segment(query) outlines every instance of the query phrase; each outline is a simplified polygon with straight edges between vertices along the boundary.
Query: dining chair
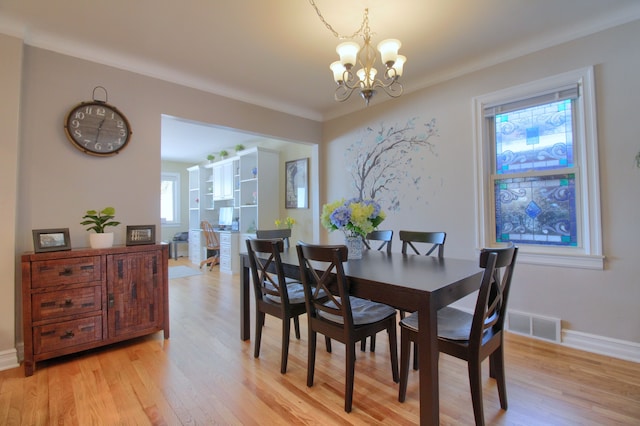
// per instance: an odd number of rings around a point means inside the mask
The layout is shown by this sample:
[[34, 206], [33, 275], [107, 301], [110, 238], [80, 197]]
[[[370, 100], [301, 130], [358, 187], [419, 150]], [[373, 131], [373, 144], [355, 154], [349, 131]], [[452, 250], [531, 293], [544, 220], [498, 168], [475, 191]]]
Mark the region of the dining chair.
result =
[[202, 221], [201, 226], [205, 239], [206, 252], [207, 258], [200, 262], [199, 268], [201, 269], [205, 264], [209, 265], [209, 270], [211, 271], [215, 265], [219, 265], [220, 251], [220, 246], [218, 234], [214, 230], [211, 224], [207, 221]]
[[438, 250], [437, 255], [438, 258], [443, 258], [444, 254], [444, 246], [446, 238], [446, 232], [433, 232], [411, 231], [401, 230], [399, 233], [399, 237], [402, 242], [402, 253], [407, 254], [409, 248], [413, 249], [413, 254], [421, 255], [421, 254], [416, 247], [415, 243], [420, 243], [431, 244], [431, 246], [425, 253], [425, 255], [430, 256], [436, 249]]
[[[501, 408], [505, 410], [508, 408], [504, 364], [504, 323], [508, 299], [518, 248], [512, 245], [506, 248], [489, 248], [481, 250], [479, 264], [484, 270], [474, 312], [468, 313], [449, 306], [445, 307], [438, 311], [438, 351], [467, 361], [474, 416], [477, 425], [484, 425], [481, 365], [482, 361], [489, 357], [490, 376], [496, 380]], [[409, 343], [416, 340], [420, 331], [418, 325], [418, 314], [415, 313], [400, 321], [401, 337], [401, 365], [399, 395], [399, 401], [404, 402], [406, 395], [409, 365]]]
[[[384, 330], [388, 333], [393, 382], [398, 382], [398, 367], [396, 321], [396, 310], [391, 306], [355, 297], [349, 295], [349, 288], [342, 264], [347, 261], [347, 247], [343, 245], [313, 245], [300, 242], [296, 245], [299, 262], [300, 274], [304, 288], [308, 325], [308, 358], [307, 387], [313, 386], [315, 366], [316, 342], [317, 333], [323, 334], [327, 340], [332, 339], [345, 344], [346, 361], [345, 394], [345, 412], [351, 412], [352, 407], [356, 354], [355, 347], [357, 342]], [[331, 294], [331, 288], [338, 294]]]
[[393, 234], [393, 230], [376, 230], [367, 234], [364, 240], [364, 244], [367, 249], [371, 249], [371, 241], [380, 241], [381, 243], [377, 248], [377, 250], [382, 250], [384, 247], [389, 255], [391, 252]]
[[278, 238], [283, 239], [284, 243], [284, 248], [288, 249], [290, 246], [291, 229], [282, 229], [260, 230], [256, 230], [256, 238], [261, 239], [273, 239]]
[[[377, 248], [378, 251], [382, 250], [386, 248], [387, 255], [391, 253], [393, 234], [393, 230], [375, 230], [366, 235], [366, 236], [363, 240], [364, 244], [367, 249], [371, 249], [371, 241], [380, 241], [381, 243]], [[375, 344], [376, 338], [374, 334], [370, 339], [370, 352], [375, 352]], [[366, 351], [366, 339], [361, 340], [361, 351]]]
[[[428, 248], [425, 253], [426, 256], [431, 256], [437, 250], [437, 258], [442, 259], [444, 256], [444, 246], [446, 239], [446, 232], [412, 231], [401, 230], [399, 233], [399, 237], [402, 242], [402, 254], [408, 254], [408, 249], [411, 248], [414, 254], [418, 255], [422, 254], [418, 250], [415, 244], [427, 244]], [[418, 346], [414, 342], [413, 353], [413, 369], [417, 371], [419, 367], [418, 354]], [[401, 319], [404, 319], [406, 312], [400, 309], [400, 315]]]
[[254, 289], [256, 318], [255, 327], [254, 357], [258, 359], [260, 352], [261, 338], [266, 316], [267, 314], [282, 319], [281, 373], [286, 374], [288, 356], [291, 318], [293, 318], [296, 338], [300, 340], [299, 316], [306, 312], [304, 290], [301, 282], [287, 282], [284, 278], [284, 272], [280, 255], [284, 247], [283, 239], [246, 239], [247, 250]]

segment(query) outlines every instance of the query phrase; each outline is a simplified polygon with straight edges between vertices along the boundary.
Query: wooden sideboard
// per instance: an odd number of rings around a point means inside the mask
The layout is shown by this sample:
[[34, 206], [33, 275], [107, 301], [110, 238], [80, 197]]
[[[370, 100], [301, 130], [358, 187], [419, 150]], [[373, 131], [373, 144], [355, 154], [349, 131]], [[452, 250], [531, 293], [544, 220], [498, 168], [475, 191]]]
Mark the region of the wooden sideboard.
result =
[[66, 251], [24, 254], [21, 259], [25, 376], [33, 375], [36, 362], [93, 348], [153, 333], [163, 330], [165, 339], [169, 339], [168, 271], [168, 244], [155, 245], [120, 246], [104, 249], [77, 249]]

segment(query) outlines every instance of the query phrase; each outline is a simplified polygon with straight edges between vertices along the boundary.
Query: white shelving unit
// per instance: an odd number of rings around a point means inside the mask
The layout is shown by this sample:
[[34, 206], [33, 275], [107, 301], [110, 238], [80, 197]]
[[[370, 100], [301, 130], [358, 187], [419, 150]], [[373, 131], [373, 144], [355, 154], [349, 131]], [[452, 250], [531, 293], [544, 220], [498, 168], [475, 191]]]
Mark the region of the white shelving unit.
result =
[[200, 166], [196, 166], [188, 167], [189, 192], [188, 196], [189, 200], [189, 258], [192, 263], [199, 264], [201, 260], [201, 243], [200, 216], [201, 199], [200, 190], [201, 179], [200, 176]]
[[239, 153], [239, 174], [238, 178], [239, 184], [238, 196], [239, 202], [239, 231], [243, 233], [254, 234], [256, 229], [269, 229], [274, 227], [274, 221], [278, 218], [279, 208], [279, 152], [257, 147], [243, 151]]

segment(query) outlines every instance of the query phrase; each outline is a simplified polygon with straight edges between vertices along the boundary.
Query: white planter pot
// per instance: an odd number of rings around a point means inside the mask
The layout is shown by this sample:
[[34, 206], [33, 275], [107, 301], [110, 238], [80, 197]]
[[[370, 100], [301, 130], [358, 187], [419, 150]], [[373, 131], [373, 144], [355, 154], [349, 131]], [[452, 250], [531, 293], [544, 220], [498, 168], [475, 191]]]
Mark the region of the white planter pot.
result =
[[114, 233], [90, 233], [89, 236], [90, 243], [90, 247], [95, 249], [100, 248], [109, 248], [113, 246], [114, 237]]

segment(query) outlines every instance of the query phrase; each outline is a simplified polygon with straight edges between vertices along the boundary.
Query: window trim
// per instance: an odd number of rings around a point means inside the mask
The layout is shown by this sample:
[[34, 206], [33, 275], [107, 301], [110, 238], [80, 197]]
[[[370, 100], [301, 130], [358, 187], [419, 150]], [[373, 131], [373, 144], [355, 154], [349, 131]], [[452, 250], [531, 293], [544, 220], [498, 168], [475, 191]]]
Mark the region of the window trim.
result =
[[596, 108], [593, 67], [587, 67], [476, 97], [472, 101], [474, 152], [476, 175], [475, 199], [476, 203], [476, 240], [478, 248], [488, 247], [498, 245], [490, 241], [491, 226], [495, 226], [494, 212], [491, 204], [493, 187], [491, 185], [491, 156], [494, 151], [489, 144], [493, 143], [487, 132], [484, 111], [487, 106], [516, 101], [529, 98], [573, 84], [579, 84], [580, 95], [576, 101], [575, 127], [576, 131], [575, 163], [581, 176], [580, 186], [576, 190], [578, 216], [582, 244], [578, 247], [555, 247], [521, 244], [518, 256], [519, 262], [532, 264], [590, 269], [604, 269], [601, 223], [598, 150], [597, 141]]
[[180, 211], [181, 211], [180, 204], [180, 193], [181, 177], [180, 173], [172, 172], [161, 172], [161, 182], [170, 180], [174, 182], [174, 191], [173, 195], [174, 205], [174, 220], [170, 221], [162, 222], [162, 226], [180, 226], [181, 222]]

